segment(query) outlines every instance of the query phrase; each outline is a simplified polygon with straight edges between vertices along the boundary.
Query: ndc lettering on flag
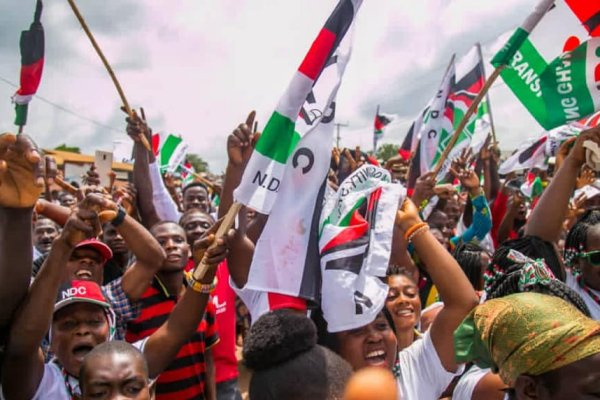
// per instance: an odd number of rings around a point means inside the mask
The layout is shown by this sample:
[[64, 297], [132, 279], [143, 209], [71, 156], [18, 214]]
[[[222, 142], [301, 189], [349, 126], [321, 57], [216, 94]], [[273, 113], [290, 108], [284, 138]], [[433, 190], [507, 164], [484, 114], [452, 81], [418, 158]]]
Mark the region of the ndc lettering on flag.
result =
[[301, 63], [267, 123], [244, 172], [241, 182], [233, 194], [236, 200], [264, 214], [269, 214], [279, 193], [278, 189], [285, 173], [285, 166], [301, 138], [320, 124], [327, 124], [332, 121], [335, 115], [335, 97], [341, 78], [331, 90], [325, 103], [317, 102], [315, 98], [319, 80], [326, 70], [341, 70], [339, 56], [336, 52], [345, 37], [353, 22], [355, 15], [363, 0], [340, 0], [320, 31]]
[[[280, 99], [258, 142], [234, 196], [237, 201], [270, 216], [256, 246], [246, 288], [258, 291], [297, 297], [316, 303], [320, 298], [321, 270], [318, 241], [319, 223], [331, 157], [331, 145], [333, 141], [336, 98], [346, 66], [350, 59], [352, 39], [352, 23], [361, 4], [362, 0], [342, 0], [338, 4], [294, 75], [286, 91]], [[285, 232], [282, 236], [282, 226]]]

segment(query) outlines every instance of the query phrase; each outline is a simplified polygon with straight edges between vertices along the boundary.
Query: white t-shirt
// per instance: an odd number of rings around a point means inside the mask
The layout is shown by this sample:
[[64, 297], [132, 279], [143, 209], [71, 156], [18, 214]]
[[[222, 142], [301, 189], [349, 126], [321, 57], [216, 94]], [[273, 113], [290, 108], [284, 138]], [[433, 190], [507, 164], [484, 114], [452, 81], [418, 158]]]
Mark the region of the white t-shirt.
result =
[[[600, 321], [600, 305], [587, 293], [581, 287], [577, 282], [575, 278], [570, 271], [567, 271], [566, 276], [566, 285], [572, 289], [580, 295], [589, 309], [591, 316], [594, 320]], [[590, 289], [596, 296], [600, 297], [600, 292], [592, 289]]]
[[[452, 400], [472, 400], [472, 396], [475, 388], [482, 378], [492, 371], [489, 368], [483, 369], [475, 365], [473, 365], [460, 379], [453, 391]], [[508, 393], [504, 397], [505, 400], [508, 400]]]
[[[70, 400], [71, 398], [69, 394], [65, 383], [65, 379], [59, 366], [55, 362], [45, 363], [43, 376], [35, 395], [33, 396], [32, 400]], [[75, 379], [71, 377], [70, 383], [73, 390], [76, 394], [80, 395], [79, 382]], [[131, 344], [143, 352], [145, 344], [148, 338], [146, 338]]]
[[415, 341], [412, 345], [404, 349], [398, 354], [400, 366], [400, 375], [397, 379], [400, 397], [403, 400], [437, 400], [449, 385], [454, 377], [461, 374], [464, 368], [462, 364], [455, 373], [446, 371], [441, 362], [430, 336], [430, 331], [427, 331], [420, 340]]

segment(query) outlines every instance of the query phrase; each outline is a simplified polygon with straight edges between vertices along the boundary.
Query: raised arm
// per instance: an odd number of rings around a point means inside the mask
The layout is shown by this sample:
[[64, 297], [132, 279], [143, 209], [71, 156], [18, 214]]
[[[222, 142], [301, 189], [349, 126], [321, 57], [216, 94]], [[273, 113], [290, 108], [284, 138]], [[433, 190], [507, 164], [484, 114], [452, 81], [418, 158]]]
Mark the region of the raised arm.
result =
[[572, 149], [560, 167], [552, 180], [542, 195], [538, 203], [531, 214], [525, 228], [525, 234], [538, 237], [549, 242], [554, 242], [558, 240], [564, 219], [567, 211], [570, 198], [575, 188], [576, 183], [581, 167], [586, 162], [585, 151], [583, 145], [585, 141], [590, 140], [596, 143], [600, 144], [600, 126], [592, 129], [582, 132], [577, 139]]
[[16, 136], [7, 133], [0, 135], [0, 329], [6, 330], [14, 312], [26, 295], [31, 276], [32, 256], [32, 240], [31, 233], [32, 211], [35, 204], [44, 187], [43, 174], [47, 168], [47, 175], [51, 180], [56, 172], [53, 160], [42, 157], [35, 144], [25, 135]]
[[138, 210], [143, 224], [148, 228], [160, 221], [159, 217], [153, 203], [153, 188], [150, 175], [150, 163], [155, 162], [154, 154], [146, 150], [140, 139], [141, 135], [146, 135], [147, 139], [151, 142], [151, 131], [145, 122], [135, 115], [133, 118], [127, 117], [127, 133], [134, 142], [134, 158], [133, 181], [137, 191]]
[[[411, 240], [418, 255], [437, 288], [444, 305], [431, 327], [431, 338], [441, 362], [447, 371], [456, 371], [457, 367], [454, 354], [454, 348], [453, 333], [466, 316], [478, 303], [478, 298], [472, 286], [456, 261], [428, 230], [425, 225], [422, 230], [415, 233]], [[409, 200], [405, 200], [401, 210], [397, 212], [396, 223], [400, 230], [404, 233], [422, 223], [415, 205]]]
[[233, 192], [240, 182], [247, 163], [252, 153], [257, 137], [252, 131], [256, 112], [252, 110], [247, 117], [246, 121], [238, 126], [227, 138], [227, 147], [228, 161], [218, 211], [218, 217], [221, 218], [226, 214], [229, 208], [233, 203]]
[[135, 261], [124, 273], [121, 283], [123, 290], [132, 301], [138, 300], [151, 283], [154, 276], [163, 264], [166, 257], [164, 251], [155, 238], [151, 235], [149, 231], [129, 215], [125, 215], [124, 222], [116, 227], [116, 228], [135, 257]]
[[2, 378], [3, 390], [7, 398], [24, 399], [29, 399], [33, 397], [42, 379], [44, 366], [44, 358], [39, 347], [51, 324], [54, 305], [59, 287], [64, 277], [64, 267], [68, 261], [76, 244], [86, 238], [95, 236], [99, 231], [97, 212], [101, 209], [112, 207], [109, 201], [97, 195], [90, 195], [74, 210], [61, 233], [55, 240], [47, 258], [41, 268], [16, 316], [11, 328], [9, 344], [7, 348]]
[[[144, 349], [144, 354], [148, 363], [149, 373], [152, 378], [158, 376], [173, 360], [181, 347], [193, 334], [196, 330], [203, 317], [209, 297], [208, 291], [200, 291], [189, 285], [184, 294], [175, 307], [164, 324], [154, 333], [148, 339]], [[210, 285], [214, 280], [217, 265], [227, 257], [227, 243], [235, 234], [232, 229], [225, 238], [218, 239], [217, 247], [204, 251], [214, 240], [214, 225], [209, 235], [198, 240], [194, 245], [194, 259], [198, 264], [205, 256], [207, 264], [211, 267], [199, 283], [205, 285]]]

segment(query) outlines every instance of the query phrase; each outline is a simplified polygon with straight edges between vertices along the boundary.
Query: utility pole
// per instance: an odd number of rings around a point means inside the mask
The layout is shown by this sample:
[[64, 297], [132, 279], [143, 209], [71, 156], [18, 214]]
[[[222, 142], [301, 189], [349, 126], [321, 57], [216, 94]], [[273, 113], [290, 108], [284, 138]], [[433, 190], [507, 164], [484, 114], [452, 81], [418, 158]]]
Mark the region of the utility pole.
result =
[[348, 127], [349, 125], [349, 123], [341, 124], [343, 123], [335, 123], [336, 129], [337, 130], [336, 137], [336, 147], [339, 148], [340, 144], [340, 128], [343, 127]]

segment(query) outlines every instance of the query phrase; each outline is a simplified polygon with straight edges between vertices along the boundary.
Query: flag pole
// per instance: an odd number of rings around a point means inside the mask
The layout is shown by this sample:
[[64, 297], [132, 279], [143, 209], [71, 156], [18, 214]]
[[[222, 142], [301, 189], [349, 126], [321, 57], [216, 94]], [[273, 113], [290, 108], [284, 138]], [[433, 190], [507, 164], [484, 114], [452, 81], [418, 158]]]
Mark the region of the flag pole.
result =
[[488, 91], [492, 84], [497, 78], [529, 35], [545, 14], [554, 4], [555, 0], [540, 0], [535, 7], [533, 12], [529, 15], [501, 50], [495, 57], [498, 65], [485, 83], [481, 90], [467, 111], [439, 159], [433, 171], [436, 177], [440, 170], [462, 131], [477, 108], [479, 104]]
[[491, 86], [506, 66], [504, 64], [497, 67], [493, 72], [485, 83], [481, 90], [474, 100], [456, 129], [452, 137], [445, 148], [433, 170], [434, 175], [436, 177], [463, 130], [476, 110], [481, 101], [484, 97]]
[[[96, 41], [88, 26], [73, 0], [67, 0], [70, 6], [79, 22], [89, 39], [92, 45], [103, 63], [113, 82], [120, 97], [126, 112], [130, 118], [134, 118], [134, 112], [130, 107], [123, 90], [113, 70]], [[147, 151], [151, 151], [150, 145], [146, 137], [141, 133], [140, 138]]]
[[[492, 136], [494, 146], [497, 146], [498, 142], [497, 141], [495, 127], [491, 108], [491, 104], [489, 96], [489, 91], [486, 95], [486, 101], [488, 105], [488, 111], [490, 118], [490, 125]], [[485, 69], [483, 63], [483, 57], [481, 48], [481, 44], [477, 41], [476, 46], [481, 62], [481, 73], [485, 81], [486, 80]]]
[[[243, 204], [236, 202], [234, 202], [229, 209], [227, 213], [223, 218], [223, 220], [221, 224], [217, 230], [213, 243], [208, 247], [207, 251], [217, 246], [217, 240], [225, 236], [234, 223], [235, 219], [241, 208]], [[195, 280], [200, 280], [204, 277], [210, 266], [205, 263], [206, 257], [204, 257], [193, 272], [193, 276]]]

